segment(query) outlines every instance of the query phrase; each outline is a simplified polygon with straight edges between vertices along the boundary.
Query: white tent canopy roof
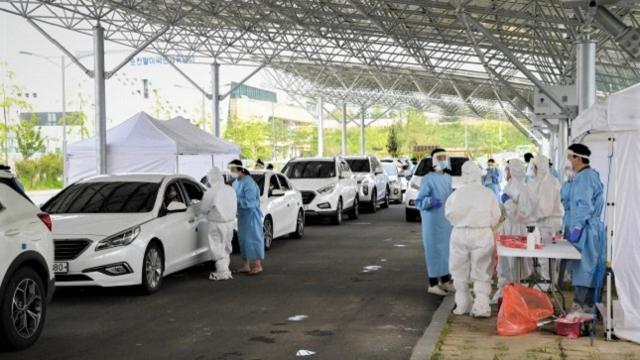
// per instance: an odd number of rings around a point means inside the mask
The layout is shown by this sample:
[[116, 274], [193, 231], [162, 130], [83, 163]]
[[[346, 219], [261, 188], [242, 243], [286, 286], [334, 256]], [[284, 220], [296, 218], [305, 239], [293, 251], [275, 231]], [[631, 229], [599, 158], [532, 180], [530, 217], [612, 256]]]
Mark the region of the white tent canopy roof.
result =
[[[127, 120], [107, 131], [107, 153], [112, 154], [174, 154], [178, 155], [187, 154], [240, 154], [239, 146], [214, 137], [190, 123], [187, 119], [177, 118], [167, 121], [163, 121], [156, 119], [144, 112], [139, 112]], [[94, 137], [69, 145], [69, 154], [95, 153], [96, 142]]]

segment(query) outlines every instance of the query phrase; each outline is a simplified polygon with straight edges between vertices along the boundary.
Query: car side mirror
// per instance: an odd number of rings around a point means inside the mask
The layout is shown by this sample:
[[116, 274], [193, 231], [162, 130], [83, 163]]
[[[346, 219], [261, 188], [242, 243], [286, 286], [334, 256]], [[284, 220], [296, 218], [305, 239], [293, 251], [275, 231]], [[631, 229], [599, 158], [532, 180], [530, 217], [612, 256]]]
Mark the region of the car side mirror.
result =
[[184, 203], [176, 201], [173, 201], [167, 206], [166, 211], [168, 213], [172, 213], [183, 212], [187, 210], [187, 206]]
[[285, 192], [283, 190], [279, 189], [273, 189], [275, 190], [271, 190], [269, 196], [272, 197], [281, 197], [285, 195]]
[[192, 199], [190, 202], [190, 206], [194, 206], [199, 204], [202, 201], [198, 199]]

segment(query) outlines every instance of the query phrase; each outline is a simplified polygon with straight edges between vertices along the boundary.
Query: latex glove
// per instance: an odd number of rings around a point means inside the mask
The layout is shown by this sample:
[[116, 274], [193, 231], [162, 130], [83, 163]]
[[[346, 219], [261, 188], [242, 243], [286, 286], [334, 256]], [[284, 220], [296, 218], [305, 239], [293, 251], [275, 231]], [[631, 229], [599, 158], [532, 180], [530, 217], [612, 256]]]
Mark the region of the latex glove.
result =
[[441, 200], [435, 197], [431, 197], [429, 205], [429, 210], [441, 208], [443, 204]]
[[507, 194], [505, 192], [503, 195], [502, 193], [501, 200], [503, 204], [504, 204], [512, 198]]
[[583, 229], [578, 228], [574, 228], [569, 235], [567, 239], [568, 241], [572, 243], [575, 243], [579, 242], [581, 236], [582, 230]]

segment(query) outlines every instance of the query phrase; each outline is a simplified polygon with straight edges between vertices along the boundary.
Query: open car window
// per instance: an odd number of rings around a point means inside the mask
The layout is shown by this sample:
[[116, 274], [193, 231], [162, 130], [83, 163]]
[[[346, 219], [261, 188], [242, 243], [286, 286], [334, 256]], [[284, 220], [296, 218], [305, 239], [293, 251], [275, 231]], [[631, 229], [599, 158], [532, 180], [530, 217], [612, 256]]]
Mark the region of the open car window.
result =
[[251, 176], [256, 183], [260, 191], [260, 195], [261, 197], [264, 193], [264, 186], [265, 176], [262, 174], [251, 174]]
[[77, 183], [68, 187], [45, 204], [41, 209], [52, 214], [98, 213], [141, 213], [151, 211], [155, 204], [160, 183], [142, 182], [91, 182], [87, 183]]
[[352, 172], [360, 173], [365, 172], [370, 172], [371, 170], [371, 165], [369, 160], [367, 159], [350, 159], [346, 160]]
[[183, 185], [190, 200], [202, 200], [202, 198], [204, 194], [204, 192], [201, 187], [197, 184], [189, 180], [185, 179], [181, 180]]

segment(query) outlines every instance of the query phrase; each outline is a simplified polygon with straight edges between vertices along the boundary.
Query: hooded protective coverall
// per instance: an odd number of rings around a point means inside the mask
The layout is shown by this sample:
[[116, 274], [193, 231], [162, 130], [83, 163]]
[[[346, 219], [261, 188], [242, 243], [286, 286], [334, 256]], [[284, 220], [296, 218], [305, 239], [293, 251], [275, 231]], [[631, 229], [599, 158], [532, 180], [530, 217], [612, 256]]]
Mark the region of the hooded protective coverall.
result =
[[198, 206], [199, 212], [206, 217], [206, 224], [209, 246], [212, 256], [213, 261], [215, 261], [216, 271], [211, 276], [211, 280], [225, 280], [233, 278], [229, 268], [235, 217], [237, 213], [236, 196], [234, 190], [225, 184], [222, 172], [218, 168], [214, 167], [208, 172], [207, 177], [210, 187], [204, 194], [202, 199]]
[[[487, 317], [491, 316], [490, 301], [491, 285], [493, 269], [493, 258], [495, 243], [492, 227], [498, 224], [501, 217], [501, 210], [494, 193], [482, 185], [481, 181], [482, 171], [479, 166], [468, 160], [462, 167], [462, 180], [464, 185], [455, 191], [446, 202], [445, 211], [446, 216], [454, 227], [451, 237], [450, 268], [456, 290], [455, 296], [456, 306], [454, 313], [460, 315], [469, 313], [477, 317]], [[475, 296], [475, 301], [471, 294], [470, 287], [472, 283]]]
[[[531, 199], [525, 180], [525, 163], [519, 159], [513, 159], [508, 162], [507, 166], [510, 176], [508, 182], [503, 191], [509, 198], [503, 205], [504, 222], [501, 231], [502, 235], [526, 235], [527, 231], [526, 227], [530, 222], [530, 215], [532, 206]], [[500, 257], [498, 261], [498, 289], [492, 301], [495, 302], [502, 296], [502, 289], [507, 283], [516, 281], [516, 274], [513, 259], [508, 257]], [[530, 269], [526, 270], [524, 276], [528, 276]]]
[[[549, 173], [549, 160], [546, 156], [540, 155], [533, 160], [534, 166], [537, 171], [537, 175], [532, 178], [528, 184], [533, 204], [531, 215], [532, 224], [536, 226], [540, 232], [543, 238], [549, 238], [563, 229], [562, 223], [564, 214], [564, 208], [561, 201], [560, 191], [561, 187], [560, 182]], [[540, 274], [544, 279], [549, 280], [549, 276], [548, 259], [539, 259], [540, 269]]]

